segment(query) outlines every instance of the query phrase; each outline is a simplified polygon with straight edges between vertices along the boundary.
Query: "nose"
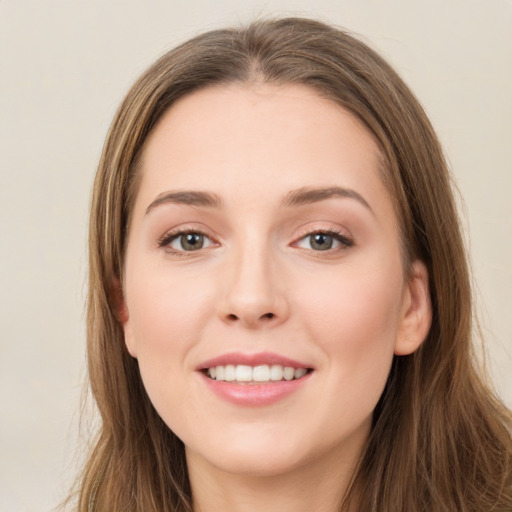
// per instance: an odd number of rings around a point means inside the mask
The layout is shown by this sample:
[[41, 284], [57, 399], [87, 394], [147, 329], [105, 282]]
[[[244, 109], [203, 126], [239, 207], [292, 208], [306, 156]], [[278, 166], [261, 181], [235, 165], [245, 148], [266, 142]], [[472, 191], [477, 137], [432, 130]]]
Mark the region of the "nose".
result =
[[253, 251], [249, 250], [235, 257], [227, 265], [226, 273], [222, 277], [224, 282], [221, 286], [224, 292], [219, 304], [219, 316], [221, 320], [229, 324], [237, 324], [250, 329], [255, 329], [264, 327], [276, 326], [286, 321], [289, 315], [289, 306], [284, 289], [284, 284], [280, 278], [278, 269], [268, 250]]

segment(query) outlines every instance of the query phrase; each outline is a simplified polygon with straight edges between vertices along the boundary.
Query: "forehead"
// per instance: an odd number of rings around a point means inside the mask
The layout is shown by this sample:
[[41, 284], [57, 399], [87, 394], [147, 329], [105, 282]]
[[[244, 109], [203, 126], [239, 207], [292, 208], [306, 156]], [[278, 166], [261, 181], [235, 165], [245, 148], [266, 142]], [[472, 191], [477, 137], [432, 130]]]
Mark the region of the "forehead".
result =
[[315, 171], [320, 180], [335, 180], [341, 178], [332, 159], [340, 156], [339, 171], [349, 170], [360, 180], [373, 180], [381, 175], [381, 158], [378, 146], [370, 133], [356, 117], [332, 101], [321, 97], [312, 89], [299, 85], [276, 86], [267, 84], [243, 85], [234, 84], [207, 88], [193, 93], [179, 100], [165, 113], [146, 141], [141, 160], [142, 181], [166, 177], [173, 180], [175, 186], [197, 186], [197, 178], [206, 187], [221, 180], [233, 180], [244, 181], [257, 174], [268, 172], [273, 176], [285, 177], [289, 186], [301, 186], [300, 180], [305, 178], [305, 169]]

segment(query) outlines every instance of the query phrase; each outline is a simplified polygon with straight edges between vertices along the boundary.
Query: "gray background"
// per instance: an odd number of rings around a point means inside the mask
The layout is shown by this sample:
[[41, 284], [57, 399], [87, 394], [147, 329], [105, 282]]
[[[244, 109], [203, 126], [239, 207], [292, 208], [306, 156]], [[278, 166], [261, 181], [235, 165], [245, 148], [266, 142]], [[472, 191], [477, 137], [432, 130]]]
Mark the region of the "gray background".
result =
[[512, 407], [512, 73], [512, 0], [452, 0], [415, 2], [409, 0], [265, 1], [73, 0], [0, 0], [0, 512], [49, 511], [65, 494], [83, 454], [83, 444], [79, 440], [79, 406], [84, 370], [84, 314], [87, 212], [92, 180], [108, 125], [117, 106], [131, 83], [155, 58], [184, 39], [211, 28], [274, 14], [296, 14], [316, 17], [356, 31], [393, 63], [422, 101], [443, 142], [466, 204], [462, 208], [477, 286], [477, 306], [487, 344], [489, 372], [506, 403]]

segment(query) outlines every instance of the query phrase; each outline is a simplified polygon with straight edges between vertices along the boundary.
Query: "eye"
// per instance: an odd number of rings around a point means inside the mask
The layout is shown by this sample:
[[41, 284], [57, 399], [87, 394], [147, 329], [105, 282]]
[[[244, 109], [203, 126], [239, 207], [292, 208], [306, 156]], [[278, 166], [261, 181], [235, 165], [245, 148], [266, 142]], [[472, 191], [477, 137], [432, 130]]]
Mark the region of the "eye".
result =
[[296, 244], [298, 247], [315, 251], [328, 251], [334, 249], [341, 249], [345, 247], [350, 247], [354, 244], [352, 241], [340, 233], [329, 231], [324, 231], [318, 232], [311, 233], [299, 240]]
[[160, 247], [165, 247], [169, 248], [173, 251], [180, 252], [191, 252], [206, 248], [214, 245], [213, 241], [203, 233], [195, 231], [187, 231], [185, 232], [172, 233], [165, 236], [159, 243]]

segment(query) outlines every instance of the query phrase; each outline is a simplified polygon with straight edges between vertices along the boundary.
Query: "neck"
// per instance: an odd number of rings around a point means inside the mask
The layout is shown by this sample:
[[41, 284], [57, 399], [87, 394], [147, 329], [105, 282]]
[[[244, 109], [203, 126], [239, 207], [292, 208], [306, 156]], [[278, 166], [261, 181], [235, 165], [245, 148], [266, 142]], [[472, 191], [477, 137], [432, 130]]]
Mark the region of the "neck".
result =
[[333, 461], [326, 460], [301, 466], [282, 474], [274, 475], [251, 475], [227, 472], [196, 458], [194, 454], [187, 452], [187, 458], [195, 512], [212, 512], [220, 510], [228, 510], [232, 512], [300, 512], [341, 512], [355, 512], [354, 509], [340, 508], [354, 471], [357, 460], [357, 455], [344, 463], [340, 464], [339, 454], [335, 451], [332, 456], [336, 463], [337, 471], [332, 471]]

